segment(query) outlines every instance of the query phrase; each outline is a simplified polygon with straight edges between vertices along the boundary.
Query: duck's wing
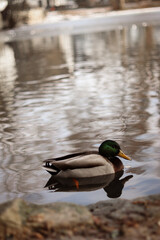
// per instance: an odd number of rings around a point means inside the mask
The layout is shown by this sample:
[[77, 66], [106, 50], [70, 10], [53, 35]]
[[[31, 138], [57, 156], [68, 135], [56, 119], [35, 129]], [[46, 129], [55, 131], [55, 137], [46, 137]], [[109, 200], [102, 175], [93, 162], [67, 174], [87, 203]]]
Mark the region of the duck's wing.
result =
[[92, 153], [91, 153], [86, 155], [84, 154], [78, 155], [74, 155], [74, 157], [64, 158], [60, 160], [54, 159], [46, 161], [45, 161], [48, 167], [49, 165], [52, 169], [53, 165], [56, 169], [61, 170], [73, 169], [80, 168], [88, 168], [100, 166], [106, 165], [107, 160], [98, 154]]
[[80, 156], [82, 156], [93, 153], [98, 153], [96, 152], [78, 152], [80, 153], [76, 153], [67, 155], [61, 157], [48, 159], [43, 161], [43, 165], [44, 169], [50, 173], [50, 174], [55, 175], [62, 169], [57, 168], [54, 164], [55, 162], [56, 161], [61, 161], [70, 159]]
[[76, 179], [81, 178], [88, 178], [95, 177], [99, 176], [110, 175], [114, 176], [114, 168], [110, 165], [100, 165], [102, 166], [89, 167], [83, 168], [67, 169], [63, 171], [60, 171], [57, 175], [58, 178], [67, 178], [65, 179], [72, 178]]
[[51, 163], [53, 161], [60, 161], [65, 160], [76, 157], [81, 156], [83, 156], [93, 154], [98, 154], [98, 152], [94, 151], [88, 151], [84, 152], [80, 152], [67, 155], [61, 157], [48, 159], [43, 161], [45, 163], [46, 162], [50, 162]]

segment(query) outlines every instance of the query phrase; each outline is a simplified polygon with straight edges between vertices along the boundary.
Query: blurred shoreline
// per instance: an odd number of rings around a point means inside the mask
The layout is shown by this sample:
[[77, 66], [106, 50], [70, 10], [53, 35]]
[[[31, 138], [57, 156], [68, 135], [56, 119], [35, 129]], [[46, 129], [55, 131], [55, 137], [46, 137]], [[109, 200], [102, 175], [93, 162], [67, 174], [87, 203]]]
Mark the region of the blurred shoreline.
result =
[[[159, 219], [160, 215], [159, 211], [160, 203], [160, 195], [151, 195], [147, 197], [137, 198], [131, 201], [123, 199], [119, 199], [107, 201], [103, 201], [90, 205], [86, 207], [69, 203], [56, 203], [45, 205], [40, 205], [40, 206], [26, 202], [19, 198], [9, 202], [0, 205], [0, 226], [1, 230], [0, 235], [0, 240], [11, 239], [18, 240], [21, 239], [46, 239], [73, 240], [78, 239], [82, 240], [89, 239], [100, 239], [104, 240], [106, 239], [110, 240], [115, 239], [120, 240], [137, 239], [141, 240], [146, 239], [151, 239], [158, 240], [160, 231], [159, 232], [160, 221]], [[67, 215], [67, 221], [65, 220]]]
[[[129, 7], [123, 10], [113, 10], [112, 7], [108, 6], [108, 7], [88, 8], [82, 8], [65, 10], [53, 11], [46, 11], [43, 17], [41, 12], [41, 17], [38, 19], [35, 14], [36, 9], [31, 11], [34, 13], [30, 13], [30, 18], [32, 19], [28, 19], [28, 21], [27, 25], [33, 25], [49, 23], [53, 23], [63, 21], [72, 21], [82, 19], [98, 18], [107, 17], [131, 15], [141, 14], [143, 15], [147, 13], [153, 13], [159, 12], [160, 14], [160, 7], [147, 7], [141, 8], [143, 7], [135, 8]], [[154, 21], [155, 16], [152, 16]]]
[[104, 12], [99, 13], [95, 12], [95, 14], [81, 15], [55, 15], [54, 13], [46, 16], [43, 21], [39, 23], [21, 26], [11, 30], [0, 31], [0, 41], [7, 42], [16, 40], [29, 39], [35, 37], [57, 36], [63, 34], [79, 34], [83, 33], [104, 31], [113, 29], [118, 28], [122, 28], [125, 26], [136, 24], [140, 24], [143, 26], [147, 26], [151, 24], [154, 25], [159, 25], [160, 19], [160, 7], [155, 8], [133, 9], [132, 10], [110, 11], [103, 13]]
[[[107, 8], [102, 8], [84, 9], [79, 9], [62, 11], [50, 12], [48, 12], [46, 16], [42, 22], [40, 23], [51, 23], [60, 21], [65, 20], [74, 20], [88, 18], [95, 18], [110, 17], [125, 16], [141, 14], [142, 16], [147, 13], [153, 14], [159, 12], [160, 14], [160, 7], [144, 8], [130, 9], [115, 11], [112, 10], [111, 7], [105, 7]], [[156, 17], [152, 16], [154, 20], [154, 18]], [[160, 18], [160, 17], [158, 18], [159, 20]]]

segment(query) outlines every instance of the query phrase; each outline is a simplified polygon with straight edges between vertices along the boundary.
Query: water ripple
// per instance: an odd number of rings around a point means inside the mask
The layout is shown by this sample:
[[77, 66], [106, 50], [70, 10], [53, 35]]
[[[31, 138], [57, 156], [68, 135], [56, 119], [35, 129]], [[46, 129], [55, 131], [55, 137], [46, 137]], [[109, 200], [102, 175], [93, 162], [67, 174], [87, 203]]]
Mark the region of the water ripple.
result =
[[[109, 138], [117, 140], [126, 152], [134, 159], [131, 163], [135, 175], [124, 190], [124, 196], [130, 198], [157, 192], [160, 181], [159, 143], [160, 139], [159, 109], [160, 101], [159, 84], [160, 80], [159, 71], [160, 66], [159, 37], [159, 27], [145, 26], [128, 27], [100, 33], [73, 35], [66, 35], [58, 37], [39, 37], [24, 41], [16, 41], [0, 46], [0, 63], [4, 63], [0, 67], [0, 174], [0, 203], [18, 196], [35, 201], [43, 203], [58, 199], [72, 201], [73, 194], [52, 195], [42, 189], [48, 175], [41, 168], [42, 161], [53, 156], [60, 156], [73, 152], [91, 149], [96, 150], [102, 140]], [[148, 166], [148, 170], [139, 171], [136, 167], [137, 161]], [[99, 200], [106, 199], [106, 195], [99, 191]], [[93, 199], [86, 192], [85, 196], [89, 204]], [[81, 202], [85, 195], [80, 194]], [[152, 190], [152, 183], [156, 185]]]

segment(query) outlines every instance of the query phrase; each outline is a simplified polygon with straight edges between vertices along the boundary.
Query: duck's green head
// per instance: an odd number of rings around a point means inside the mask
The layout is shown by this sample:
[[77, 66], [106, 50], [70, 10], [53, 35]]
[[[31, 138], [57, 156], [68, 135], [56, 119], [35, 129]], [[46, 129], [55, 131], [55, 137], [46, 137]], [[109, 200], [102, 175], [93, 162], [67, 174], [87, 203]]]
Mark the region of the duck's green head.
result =
[[125, 155], [122, 151], [118, 143], [112, 140], [107, 140], [105, 141], [100, 145], [99, 150], [99, 154], [103, 156], [103, 157], [110, 158], [117, 156], [119, 156], [128, 160], [131, 160], [131, 158]]

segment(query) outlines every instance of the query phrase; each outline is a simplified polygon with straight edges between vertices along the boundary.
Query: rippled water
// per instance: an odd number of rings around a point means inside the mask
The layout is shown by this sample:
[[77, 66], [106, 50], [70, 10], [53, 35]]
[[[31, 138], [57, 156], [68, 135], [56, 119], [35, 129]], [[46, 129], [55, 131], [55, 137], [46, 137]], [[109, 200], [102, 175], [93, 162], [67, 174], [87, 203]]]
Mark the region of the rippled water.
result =
[[160, 67], [160, 26], [142, 26], [132, 25], [110, 31], [76, 35], [67, 35], [38, 37], [27, 40], [19, 40], [6, 43], [0, 43], [0, 166], [0, 203], [17, 197], [21, 197], [37, 204], [58, 201], [67, 201], [86, 204], [109, 198], [103, 189], [89, 192], [62, 192], [55, 193], [43, 188], [51, 176], [41, 168], [43, 159], [61, 156], [67, 154], [87, 150], [96, 150], [102, 141], [109, 138], [118, 141], [124, 151], [132, 157], [132, 162], [123, 161], [126, 166], [124, 176], [134, 175], [125, 185], [121, 197], [126, 198], [132, 198], [160, 192]]

